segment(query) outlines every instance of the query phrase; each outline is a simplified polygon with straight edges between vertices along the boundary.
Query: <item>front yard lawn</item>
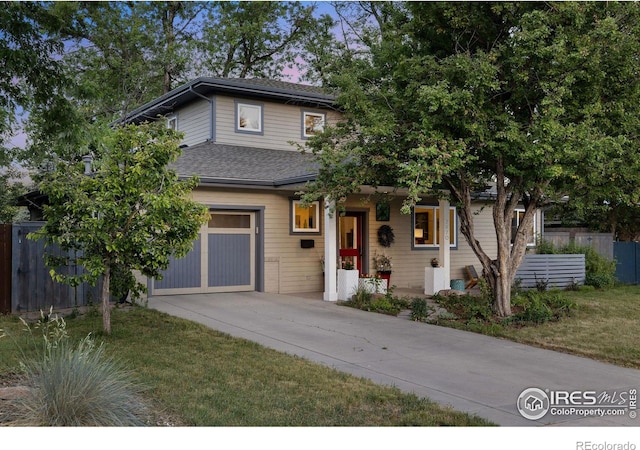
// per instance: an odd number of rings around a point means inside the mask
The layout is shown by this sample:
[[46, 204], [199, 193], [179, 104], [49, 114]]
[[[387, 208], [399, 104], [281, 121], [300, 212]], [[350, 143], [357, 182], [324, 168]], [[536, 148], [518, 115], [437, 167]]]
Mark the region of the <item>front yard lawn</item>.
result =
[[[408, 425], [423, 426], [446, 425], [453, 426], [492, 425], [483, 419], [442, 407], [428, 400], [324, 367], [303, 359], [265, 348], [257, 344], [225, 335], [198, 324], [144, 308], [115, 308], [112, 315], [113, 333], [107, 337], [101, 334], [101, 316], [95, 312], [67, 320], [67, 330], [73, 339], [81, 339], [90, 332], [107, 345], [106, 350], [133, 371], [139, 382], [150, 388], [146, 394], [159, 411], [159, 416], [165, 415], [178, 419], [171, 422], [175, 425], [202, 426], [401, 426]], [[0, 387], [9, 384], [17, 372], [19, 353], [12, 338], [0, 338]], [[14, 317], [0, 316], [0, 329], [5, 329], [24, 348], [28, 347], [20, 322]]]
[[626, 367], [640, 368], [640, 286], [618, 286], [613, 288], [599, 290], [584, 286], [577, 291], [559, 291], [555, 292], [570, 302], [575, 303], [568, 316], [564, 315], [557, 320], [552, 320], [539, 324], [528, 324], [514, 323], [505, 326], [494, 320], [455, 320], [450, 318], [438, 319], [437, 324], [455, 327], [554, 350], [575, 354]]

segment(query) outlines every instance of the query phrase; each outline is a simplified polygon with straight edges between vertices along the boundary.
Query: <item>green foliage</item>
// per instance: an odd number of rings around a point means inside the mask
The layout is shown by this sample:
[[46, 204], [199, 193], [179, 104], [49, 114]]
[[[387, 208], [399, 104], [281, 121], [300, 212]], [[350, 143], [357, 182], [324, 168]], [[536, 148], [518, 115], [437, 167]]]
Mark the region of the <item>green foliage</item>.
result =
[[454, 315], [453, 317], [438, 317], [437, 322], [441, 323], [449, 321], [464, 323], [475, 331], [496, 335], [501, 327], [511, 325], [541, 324], [550, 321], [556, 321], [571, 314], [576, 309], [576, 304], [562, 295], [560, 291], [554, 290], [549, 291], [529, 290], [520, 292], [513, 296], [513, 307], [517, 312], [513, 316], [497, 321], [491, 308], [491, 301], [487, 298], [468, 295], [460, 296], [453, 295], [445, 297], [441, 296], [434, 296], [434, 298], [441, 306]]
[[372, 298], [372, 294], [368, 290], [363, 287], [359, 286], [358, 288], [352, 296], [350, 302], [353, 307], [360, 309], [364, 309], [370, 305]]
[[132, 374], [126, 371], [105, 355], [103, 345], [96, 346], [88, 336], [73, 347], [67, 340], [52, 348], [46, 358], [25, 363], [28, 383], [32, 389], [21, 402], [24, 412], [24, 422], [36, 425], [53, 426], [120, 426], [143, 425], [140, 416], [144, 406], [137, 397], [143, 389], [131, 380]]
[[585, 270], [586, 274], [585, 281], [585, 285], [592, 286], [601, 289], [614, 287], [616, 281], [616, 261], [612, 261], [601, 255], [593, 248], [589, 246], [579, 246], [573, 241], [568, 244], [559, 247], [555, 247], [551, 242], [542, 241], [542, 249], [538, 249], [538, 253], [555, 254], [585, 254]]
[[[485, 268], [494, 265], [485, 276], [491, 278], [495, 309], [509, 314], [509, 290], [497, 280], [511, 279], [526, 248], [528, 230], [536, 208], [571, 186], [581, 186], [575, 193], [600, 191], [602, 200], [638, 201], [637, 183], [639, 171], [640, 78], [636, 76], [640, 45], [640, 6], [636, 3], [571, 2], [567, 3], [409, 2], [376, 7], [361, 7], [370, 13], [370, 21], [359, 22], [364, 56], [348, 53], [330, 82], [339, 89], [338, 102], [344, 112], [345, 122], [328, 129], [326, 133], [306, 144], [321, 166], [317, 180], [306, 188], [305, 201], [326, 197], [337, 200], [359, 191], [361, 185], [401, 187], [407, 190], [403, 212], [407, 213], [426, 194], [449, 188], [453, 202], [459, 204], [460, 229]], [[511, 251], [499, 252], [496, 263], [474, 234], [472, 193], [484, 190], [491, 181], [495, 186], [494, 218], [498, 247], [513, 245]], [[515, 199], [527, 205], [518, 230], [510, 231]], [[622, 176], [633, 184], [620, 189]]]
[[119, 426], [142, 425], [141, 417], [145, 407], [137, 395], [143, 391], [141, 386], [131, 380], [133, 375], [116, 363], [114, 359], [106, 356], [103, 345], [96, 346], [90, 334], [74, 345], [67, 331], [67, 325], [64, 319], [51, 311], [46, 315], [41, 311], [40, 318], [33, 326], [21, 318], [22, 325], [27, 338], [21, 340], [19, 336], [11, 336], [20, 354], [20, 365], [25, 375], [25, 382], [29, 389], [25, 396], [15, 400], [19, 405], [20, 416], [15, 421], [21, 425], [40, 426]]
[[18, 196], [25, 193], [25, 187], [19, 182], [12, 180], [12, 176], [17, 175], [13, 170], [9, 170], [4, 173], [0, 173], [0, 223], [11, 223], [20, 218], [20, 208], [15, 206], [15, 203]]
[[391, 286], [384, 295], [370, 293], [364, 286], [359, 286], [354, 293], [349, 301], [343, 302], [341, 304], [363, 310], [397, 316], [401, 310], [409, 308], [409, 301], [405, 298], [401, 298], [393, 296], [393, 289]]
[[[80, 276], [71, 276], [56, 270], [67, 262], [48, 254], [46, 258], [54, 280], [74, 285], [84, 280], [94, 284], [102, 276], [108, 292], [112, 272], [116, 277], [120, 273], [120, 285], [114, 284], [119, 295], [129, 289], [135, 298], [147, 288], [132, 278], [130, 271], [137, 270], [147, 277], [159, 277], [168, 264], [170, 256], [182, 257], [190, 250], [202, 224], [208, 219], [206, 208], [190, 199], [190, 193], [198, 180], [179, 181], [175, 172], [167, 167], [180, 155], [178, 136], [160, 123], [138, 125], [128, 125], [105, 132], [91, 176], [85, 175], [82, 164], [70, 165], [62, 163], [41, 186], [41, 191], [48, 195], [49, 202], [44, 211], [46, 225], [30, 237], [44, 239], [47, 245], [57, 244], [63, 251], [73, 251], [77, 262], [87, 270]], [[104, 314], [108, 310], [108, 295], [102, 298]], [[105, 320], [105, 333], [110, 328]]]
[[425, 322], [429, 316], [433, 311], [432, 307], [428, 306], [425, 298], [417, 297], [412, 300], [411, 305], [411, 319], [415, 321]]
[[539, 324], [551, 321], [556, 321], [571, 314], [576, 307], [576, 303], [564, 297], [557, 291], [542, 292], [538, 291], [529, 291], [521, 297], [521, 301], [522, 311], [510, 318], [506, 319], [506, 323], [526, 323]]
[[294, 2], [212, 2], [213, 7], [209, 9], [201, 31], [201, 36], [196, 45], [205, 58], [199, 58], [201, 65], [197, 68], [199, 73], [222, 77], [232, 77], [247, 78], [251, 77], [277, 79], [287, 70], [297, 66], [297, 58], [306, 56], [302, 44], [308, 40], [312, 40], [319, 24], [313, 14], [315, 7]]

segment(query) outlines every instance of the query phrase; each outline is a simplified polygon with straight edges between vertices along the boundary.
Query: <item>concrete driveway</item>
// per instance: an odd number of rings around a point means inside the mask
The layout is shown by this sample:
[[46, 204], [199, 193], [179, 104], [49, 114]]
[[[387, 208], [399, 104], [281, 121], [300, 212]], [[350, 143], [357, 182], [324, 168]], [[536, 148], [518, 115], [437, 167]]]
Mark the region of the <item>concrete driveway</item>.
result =
[[[520, 393], [529, 388], [539, 388], [534, 394], [564, 391], [604, 391], [609, 397], [603, 414], [608, 414], [623, 396], [627, 402], [630, 390], [640, 388], [640, 371], [597, 362], [589, 359], [531, 347], [472, 333], [414, 322], [405, 317], [395, 317], [361, 311], [306, 296], [293, 296], [251, 292], [227, 294], [200, 294], [149, 298], [149, 307], [202, 324], [233, 336], [247, 339], [273, 349], [300, 356], [335, 369], [398, 388], [469, 413], [476, 414], [501, 425], [514, 426], [568, 425], [579, 426], [639, 426], [640, 421], [626, 410], [623, 416], [567, 416], [548, 413], [539, 420], [525, 419], [518, 410], [517, 403]], [[578, 405], [577, 410], [592, 413], [594, 409]], [[586, 405], [593, 402], [590, 394], [581, 398]], [[598, 407], [603, 404], [602, 398], [598, 397]]]

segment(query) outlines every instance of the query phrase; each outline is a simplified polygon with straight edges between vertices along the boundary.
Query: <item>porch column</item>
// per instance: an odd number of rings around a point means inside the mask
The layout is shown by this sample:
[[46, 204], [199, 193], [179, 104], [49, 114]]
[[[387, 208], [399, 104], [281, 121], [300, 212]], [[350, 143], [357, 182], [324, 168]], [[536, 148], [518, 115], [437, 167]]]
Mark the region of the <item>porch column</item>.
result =
[[439, 236], [438, 235], [439, 247], [439, 258], [440, 264], [444, 269], [444, 277], [445, 289], [449, 289], [451, 276], [450, 275], [451, 270], [450, 265], [451, 265], [450, 256], [450, 215], [449, 211], [450, 205], [449, 201], [445, 199], [439, 199], [439, 210], [440, 222], [438, 230]]
[[323, 297], [324, 301], [338, 301], [337, 286], [337, 221], [335, 211], [332, 215], [331, 209], [335, 207], [335, 202], [325, 198], [324, 207], [324, 219], [323, 223], [324, 245], [324, 279], [324, 293]]

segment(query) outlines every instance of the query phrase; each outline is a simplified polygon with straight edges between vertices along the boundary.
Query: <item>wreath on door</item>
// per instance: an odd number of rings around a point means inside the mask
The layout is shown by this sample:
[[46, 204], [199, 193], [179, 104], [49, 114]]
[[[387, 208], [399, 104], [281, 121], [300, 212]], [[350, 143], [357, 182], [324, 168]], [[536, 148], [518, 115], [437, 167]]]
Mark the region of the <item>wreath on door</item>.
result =
[[379, 244], [384, 247], [390, 247], [393, 242], [395, 238], [393, 230], [390, 226], [386, 225], [382, 225], [377, 232]]

